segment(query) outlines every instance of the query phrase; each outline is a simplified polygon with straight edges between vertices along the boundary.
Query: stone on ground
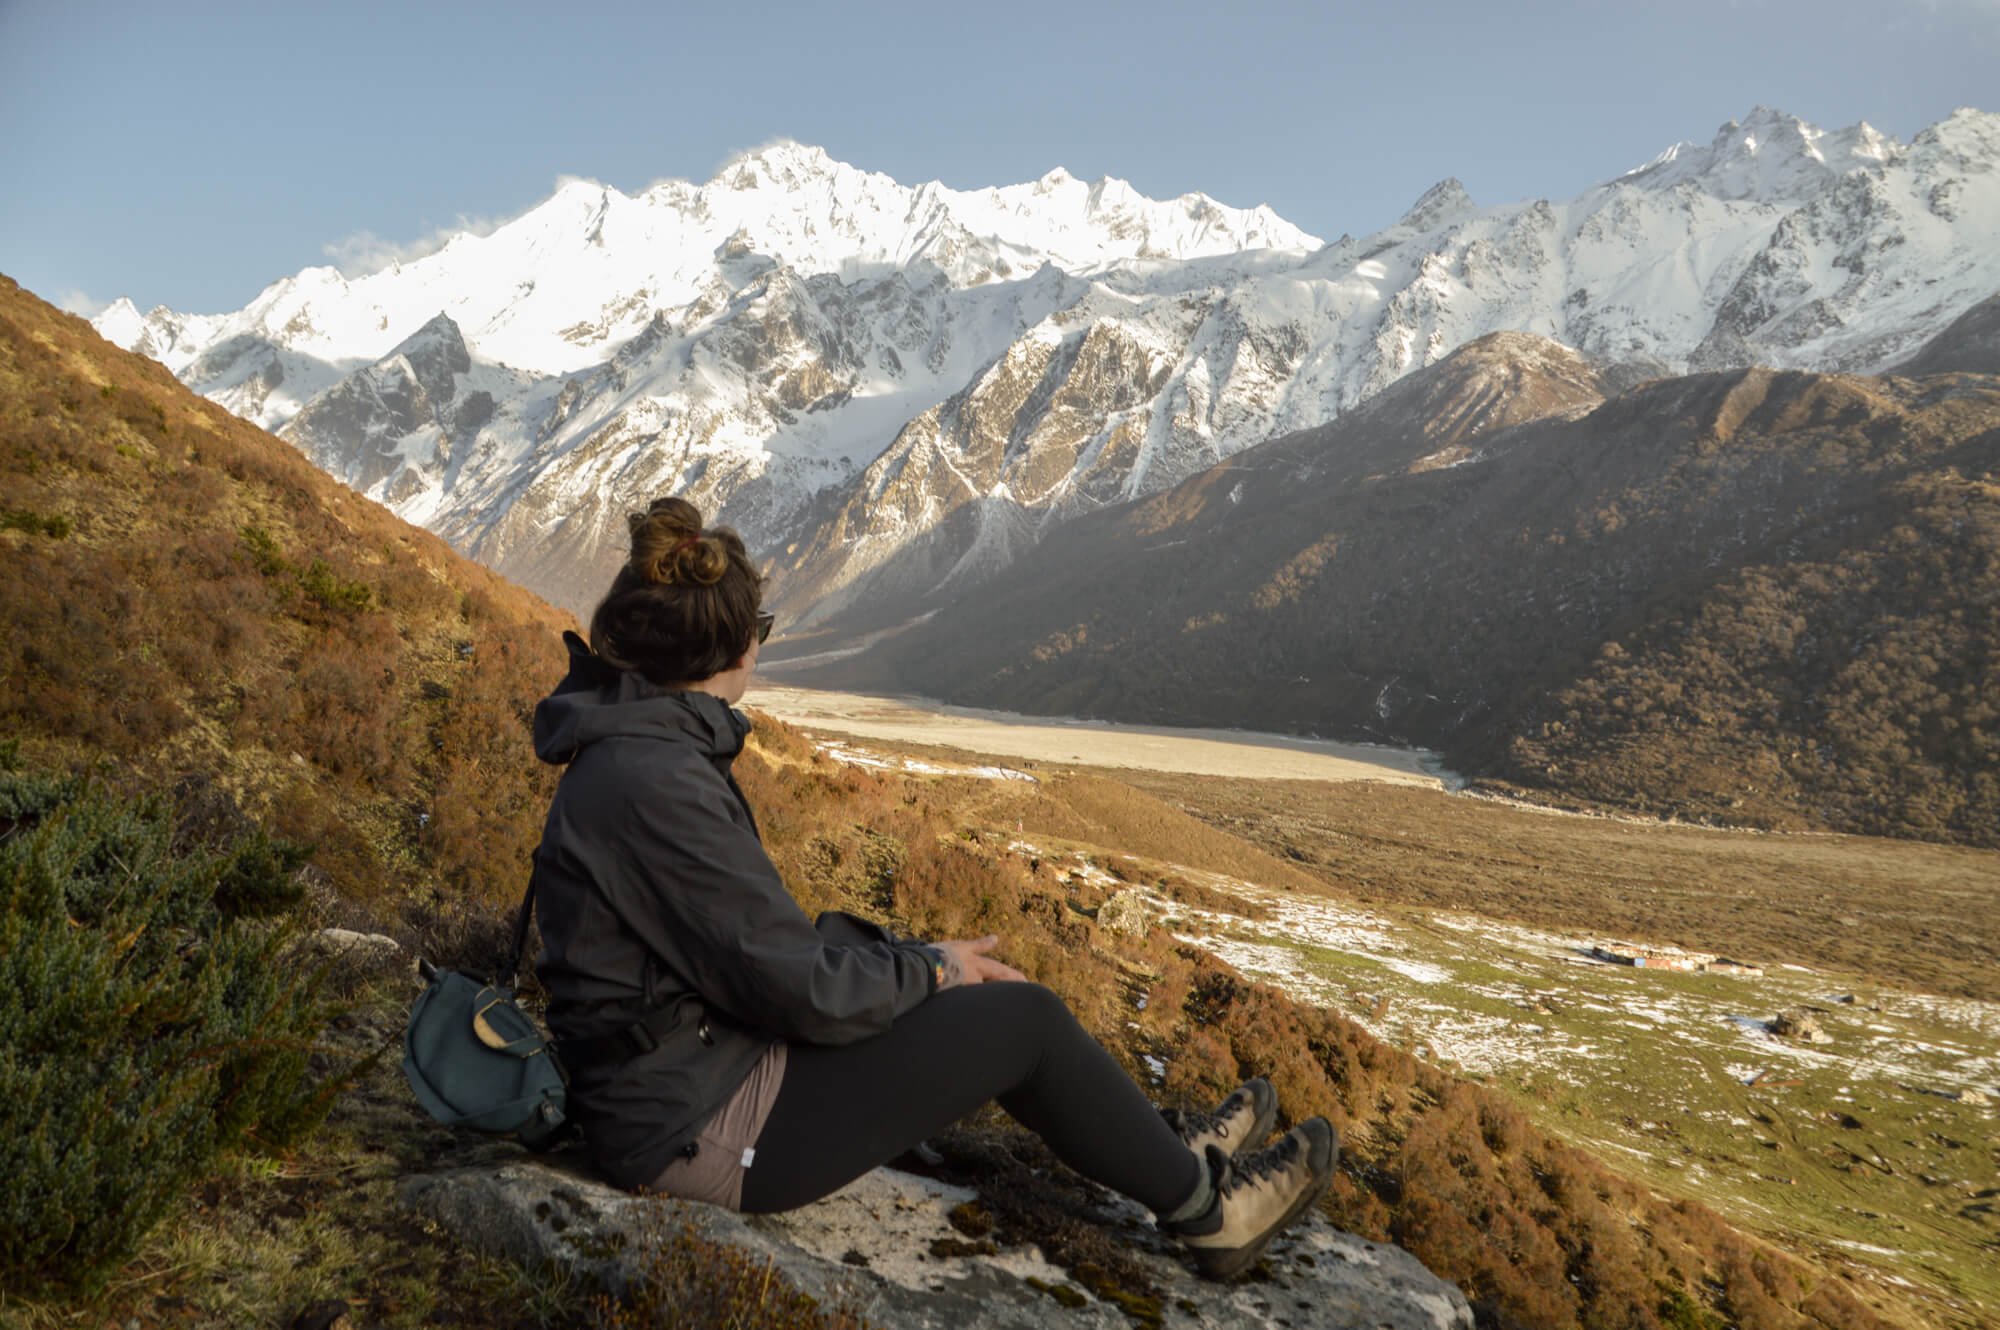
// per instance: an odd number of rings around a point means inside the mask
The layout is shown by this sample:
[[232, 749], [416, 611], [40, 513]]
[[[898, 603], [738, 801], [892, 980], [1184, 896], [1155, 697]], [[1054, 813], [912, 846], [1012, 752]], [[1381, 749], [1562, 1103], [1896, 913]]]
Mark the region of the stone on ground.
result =
[[[533, 1266], [548, 1261], [618, 1292], [629, 1284], [648, 1217], [662, 1205], [700, 1237], [737, 1248], [756, 1261], [770, 1260], [791, 1284], [824, 1303], [848, 1294], [870, 1322], [889, 1330], [1016, 1330], [1057, 1325], [1127, 1330], [1132, 1323], [1121, 1309], [1087, 1292], [1032, 1245], [981, 1253], [946, 1218], [953, 1207], [976, 1199], [976, 1192], [883, 1167], [820, 1202], [779, 1216], [743, 1216], [705, 1205], [635, 1198], [590, 1178], [570, 1156], [519, 1160], [405, 1179], [402, 1201], [486, 1254]], [[1459, 1289], [1433, 1276], [1408, 1252], [1340, 1232], [1315, 1214], [1274, 1243], [1264, 1264], [1269, 1274], [1227, 1287], [1202, 1280], [1183, 1267], [1137, 1205], [1106, 1229], [1129, 1244], [1159, 1289], [1165, 1327], [1365, 1327], [1384, 1330], [1472, 1330], [1473, 1316]]]
[[1832, 1042], [1831, 1036], [1827, 1034], [1815, 1013], [1804, 1007], [1795, 1007], [1779, 1014], [1770, 1024], [1771, 1031], [1780, 1036], [1814, 1044], [1827, 1044]]
[[1101, 905], [1096, 916], [1096, 922], [1100, 930], [1116, 934], [1143, 936], [1153, 923], [1153, 913], [1136, 890], [1123, 890], [1114, 894]]

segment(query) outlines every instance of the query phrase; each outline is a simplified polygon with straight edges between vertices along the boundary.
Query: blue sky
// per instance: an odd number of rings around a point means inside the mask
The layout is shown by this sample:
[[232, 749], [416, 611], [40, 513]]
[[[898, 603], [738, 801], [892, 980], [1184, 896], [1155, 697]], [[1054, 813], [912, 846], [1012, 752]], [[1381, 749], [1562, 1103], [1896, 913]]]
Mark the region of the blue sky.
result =
[[1701, 0], [1509, 5], [1491, 0], [1432, 0], [1419, 6], [1214, 3], [821, 4], [158, 4], [0, 0], [0, 270], [46, 298], [82, 307], [120, 295], [200, 313], [240, 307], [268, 282], [315, 262], [362, 263], [468, 219], [491, 224], [533, 206], [563, 174], [590, 177], [633, 192], [665, 176], [704, 180], [735, 152], [788, 136], [909, 184], [935, 178], [960, 189], [1029, 180], [1060, 164], [1082, 177], [1121, 176], [1154, 197], [1200, 190], [1236, 207], [1262, 203], [1324, 238], [1386, 226], [1432, 182], [1455, 174], [1482, 203], [1569, 195], [1766, 103], [1831, 128], [1863, 119], [1904, 140], [1961, 104], [2000, 111], [2000, 0]]

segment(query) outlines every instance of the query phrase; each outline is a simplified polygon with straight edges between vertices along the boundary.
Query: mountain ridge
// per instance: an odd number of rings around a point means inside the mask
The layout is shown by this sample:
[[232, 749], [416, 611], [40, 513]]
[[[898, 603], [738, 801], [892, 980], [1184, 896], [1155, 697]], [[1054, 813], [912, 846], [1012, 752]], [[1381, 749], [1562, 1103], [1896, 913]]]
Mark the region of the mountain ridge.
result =
[[[1887, 368], [2000, 284], [2000, 116], [1964, 109], [1902, 144], [1862, 125], [1830, 132], [1762, 107], [1697, 148], [1683, 146], [1571, 198], [1482, 207], [1444, 180], [1385, 231], [1322, 245], [1267, 211], [1229, 209], [1197, 195], [1155, 203], [1112, 178], [1088, 185], [1058, 170], [1030, 183], [975, 192], [900, 185], [792, 143], [745, 155], [702, 186], [666, 181], [634, 196], [578, 180], [492, 235], [457, 237], [436, 254], [351, 281], [325, 268], [281, 280], [236, 315], [191, 316], [113, 306], [97, 322], [116, 341], [160, 356], [198, 390], [291, 436], [325, 465], [497, 569], [578, 610], [606, 574], [622, 514], [662, 491], [687, 493], [774, 557], [774, 596], [793, 620], [892, 612], [916, 596], [957, 594], [1075, 515], [1163, 489], [1253, 444], [1332, 420], [1463, 343], [1500, 329], [1548, 335], [1631, 376], [1760, 364], [1831, 371]], [[402, 435], [393, 412], [344, 430], [308, 431], [302, 408], [443, 312], [459, 329], [495, 411], [463, 437], [435, 418]], [[881, 490], [879, 463], [899, 446], [930, 457], [935, 483], [879, 525], [822, 526]], [[932, 582], [883, 583], [881, 549], [928, 549]], [[1013, 394], [1010, 380], [1029, 364], [1057, 374], [1043, 393]], [[978, 462], [988, 435], [1031, 443], [996, 467]], [[943, 418], [949, 409], [987, 422], [968, 434]], [[1059, 429], [1044, 410], [1059, 395], [1070, 405]]]

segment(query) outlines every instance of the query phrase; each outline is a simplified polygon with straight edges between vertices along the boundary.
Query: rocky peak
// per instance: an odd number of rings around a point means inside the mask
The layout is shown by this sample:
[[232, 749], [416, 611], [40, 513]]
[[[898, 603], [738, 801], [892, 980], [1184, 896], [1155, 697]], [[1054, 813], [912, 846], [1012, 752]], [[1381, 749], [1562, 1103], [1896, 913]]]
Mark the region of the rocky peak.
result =
[[[93, 318], [92, 323], [107, 340], [117, 340], [129, 329], [133, 329], [143, 322], [144, 317], [129, 298], [120, 296]], [[164, 311], [164, 306], [156, 308]]]
[[[405, 454], [405, 442], [420, 436], [440, 463], [449, 454], [452, 438], [475, 433], [494, 413], [494, 400], [488, 391], [462, 391], [474, 365], [458, 323], [440, 311], [376, 361], [310, 398], [278, 432], [325, 470], [364, 492], [385, 482], [401, 479], [411, 458]], [[268, 343], [254, 345], [269, 352]]]
[[118, 345], [169, 364], [170, 368], [178, 369], [183, 358], [174, 357], [173, 352], [186, 318], [162, 305], [143, 315], [128, 298], [120, 297], [92, 319], [93, 326], [108, 340]]
[[404, 355], [416, 359], [435, 359], [455, 372], [467, 372], [470, 368], [470, 356], [459, 325], [447, 314], [441, 311], [391, 350], [390, 355]]
[[1090, 183], [1087, 196], [1089, 213], [1116, 212], [1128, 207], [1139, 198], [1138, 194], [1127, 181], [1106, 175]]
[[1912, 140], [1911, 150], [1922, 154], [1930, 164], [1946, 169], [1971, 170], [1983, 174], [2000, 155], [2000, 113], [1984, 112], [1967, 106], [1953, 111], [1949, 117], [1920, 131]]
[[1791, 114], [1760, 105], [1742, 119], [1724, 122], [1706, 147], [1681, 142], [1625, 177], [1625, 181], [1663, 190], [1689, 183], [1720, 200], [1798, 201], [1812, 197], [1841, 175], [1858, 167], [1878, 170], [1901, 151], [1895, 141], [1864, 123], [1829, 133]]
[[833, 176], [843, 166], [819, 147], [802, 144], [790, 139], [780, 139], [735, 158], [720, 170], [712, 183], [735, 189], [754, 189], [766, 186], [788, 189]]
[[1416, 232], [1429, 231], [1459, 220], [1477, 210], [1477, 206], [1459, 179], [1450, 177], [1437, 183], [1424, 193], [1398, 221], [1397, 227], [1407, 227]]
[[1424, 436], [1437, 444], [1459, 444], [1475, 435], [1547, 417], [1572, 417], [1599, 406], [1611, 392], [1602, 364], [1549, 338], [1518, 331], [1499, 331], [1473, 340], [1432, 366], [1405, 376], [1362, 409], [1370, 419], [1403, 414], [1421, 422]]
[[[1571, 419], [1590, 413], [1615, 394], [1617, 376], [1604, 363], [1549, 338], [1520, 331], [1498, 331], [1472, 340], [1433, 365], [1412, 371], [1333, 423], [1266, 443], [1239, 456], [1286, 459], [1272, 474], [1283, 477], [1293, 463], [1321, 471], [1338, 459], [1339, 474], [1347, 476], [1421, 472], [1485, 461], [1494, 454], [1485, 439], [1502, 430], [1544, 419]], [[1281, 480], [1269, 498], [1282, 499], [1292, 486]]]
[[400, 358], [408, 364], [413, 375], [433, 401], [440, 404], [450, 401], [455, 392], [455, 375], [470, 372], [472, 362], [460, 328], [447, 314], [440, 312], [383, 357], [383, 363], [392, 363]]

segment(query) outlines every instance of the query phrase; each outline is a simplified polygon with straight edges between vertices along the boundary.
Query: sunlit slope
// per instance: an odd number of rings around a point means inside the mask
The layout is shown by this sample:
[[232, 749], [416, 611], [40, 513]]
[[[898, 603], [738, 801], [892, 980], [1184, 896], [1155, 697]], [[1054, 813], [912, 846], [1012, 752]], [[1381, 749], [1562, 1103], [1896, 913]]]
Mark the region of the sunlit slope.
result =
[[423, 901], [425, 910], [469, 896], [497, 901], [517, 890], [546, 784], [527, 746], [526, 710], [559, 672], [562, 615], [320, 473], [291, 447], [192, 394], [156, 363], [111, 347], [85, 325], [0, 278], [0, 608], [8, 638], [0, 664], [0, 727], [34, 765], [100, 764], [137, 788], [176, 782], [214, 817], [253, 816], [277, 833], [315, 845], [323, 882], [348, 901]]
[[[1436, 1272], [1461, 1284], [1486, 1325], [1517, 1330], [1562, 1326], [1850, 1328], [1932, 1324], [1935, 1288], [1891, 1287], [1837, 1255], [1805, 1263], [1748, 1235], [1698, 1201], [1660, 1195], [1646, 1186], [1534, 1124], [1506, 1096], [1451, 1073], [1425, 1050], [1384, 1042], [1309, 986], [1280, 991], [1341, 958], [1296, 953], [1273, 975], [1233, 943], [1266, 944], [1294, 913], [1343, 909], [1291, 871], [1130, 787], [1099, 775], [1036, 771], [1034, 782], [931, 751], [913, 767], [816, 748], [787, 727], [762, 725], [740, 770], [778, 864], [807, 908], [861, 908], [925, 936], [999, 932], [1008, 959], [1061, 994], [1082, 1021], [1164, 1104], [1208, 1103], [1246, 1075], [1267, 1075], [1291, 1118], [1324, 1112], [1343, 1135], [1342, 1166], [1326, 1207], [1343, 1228], [1407, 1247]], [[1172, 935], [1201, 919], [1230, 919], [1219, 957]], [[1115, 894], [1150, 903], [1156, 927], [1129, 932], [1105, 908]], [[1048, 1241], [1073, 1251], [1079, 1225], [1041, 1214]], [[1037, 1196], [1073, 1189], [1060, 1169], [1037, 1170]], [[1332, 944], [1360, 966], [1371, 947], [1350, 936]], [[1421, 953], [1397, 940], [1398, 960], [1427, 975]]]

